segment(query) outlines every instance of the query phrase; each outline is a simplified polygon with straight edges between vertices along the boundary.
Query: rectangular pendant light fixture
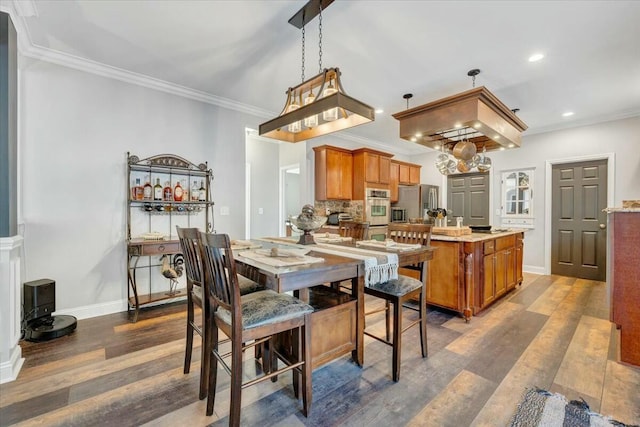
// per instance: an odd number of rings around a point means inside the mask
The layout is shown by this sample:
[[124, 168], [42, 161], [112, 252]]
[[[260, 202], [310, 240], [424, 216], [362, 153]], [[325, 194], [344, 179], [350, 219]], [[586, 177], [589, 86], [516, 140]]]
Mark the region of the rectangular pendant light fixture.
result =
[[[286, 91], [287, 99], [284, 107], [279, 116], [261, 124], [259, 128], [259, 136], [295, 143], [367, 123], [375, 120], [375, 113], [372, 107], [347, 95], [342, 86], [340, 79], [341, 74], [338, 68], [323, 69], [320, 61], [320, 73], [308, 80], [304, 80], [304, 26], [319, 15], [320, 19], [320, 40], [322, 40], [321, 12], [333, 2], [333, 0], [311, 0], [289, 20], [290, 24], [303, 29], [303, 41], [302, 48], [303, 54], [302, 68], [303, 82], [295, 87], [291, 87]], [[320, 60], [322, 56], [322, 44], [320, 44]]]
[[[259, 135], [288, 142], [297, 142], [328, 134], [373, 121], [375, 120], [375, 113], [372, 107], [347, 95], [342, 89], [340, 81], [340, 72], [338, 68], [331, 68], [287, 91], [287, 101], [280, 116], [259, 125]], [[313, 101], [305, 105], [303, 101], [311, 93], [317, 94]], [[295, 104], [297, 108], [290, 108]]]

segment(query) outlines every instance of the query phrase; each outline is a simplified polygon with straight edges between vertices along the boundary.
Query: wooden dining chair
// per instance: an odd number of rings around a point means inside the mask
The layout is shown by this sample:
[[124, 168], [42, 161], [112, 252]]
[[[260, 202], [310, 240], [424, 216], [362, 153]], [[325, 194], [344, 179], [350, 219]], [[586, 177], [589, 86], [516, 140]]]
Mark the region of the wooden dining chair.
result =
[[[427, 357], [428, 351], [427, 345], [426, 314], [426, 286], [428, 278], [426, 266], [421, 263], [404, 267], [420, 271], [420, 280], [404, 275], [399, 275], [398, 279], [379, 284], [375, 284], [364, 288], [365, 293], [385, 300], [385, 305], [383, 309], [366, 312], [366, 316], [380, 311], [385, 311], [386, 340], [365, 330], [364, 334], [393, 347], [392, 374], [393, 381], [398, 381], [400, 376], [401, 350], [402, 345], [401, 334], [416, 324], [420, 324], [420, 334], [422, 357]], [[390, 224], [388, 228], [390, 238], [400, 243], [419, 244], [425, 246], [429, 245], [431, 234], [431, 224]], [[408, 308], [418, 311], [419, 317], [406, 326], [403, 326], [403, 308]], [[409, 306], [405, 307], [404, 303], [412, 299], [418, 299], [420, 306], [416, 309]], [[391, 308], [393, 308], [393, 326], [391, 329]]]
[[[241, 296], [238, 285], [238, 277], [228, 235], [200, 233], [199, 246], [205, 273], [205, 288], [210, 305], [213, 309], [206, 330], [212, 344], [208, 386], [207, 415], [212, 415], [215, 401], [218, 361], [231, 377], [231, 390], [229, 424], [233, 426], [240, 425], [241, 389], [277, 376], [292, 369], [294, 376], [301, 375], [303, 414], [308, 417], [312, 398], [311, 379], [311, 325], [310, 314], [314, 311], [311, 306], [290, 295], [269, 290], [264, 290]], [[263, 355], [263, 359], [269, 360], [271, 367], [269, 373], [264, 373], [243, 383], [243, 353], [245, 349], [270, 341], [273, 335], [290, 330], [296, 335], [298, 343], [297, 360], [285, 357], [281, 357], [285, 367], [277, 369], [276, 348], [270, 344], [268, 353]], [[219, 329], [231, 339], [231, 353], [224, 354], [219, 351], [218, 340]], [[299, 395], [297, 388], [299, 381], [294, 380], [295, 396]], [[228, 356], [232, 357], [230, 366], [224, 359]]]
[[354, 240], [366, 240], [368, 236], [369, 222], [348, 221], [344, 220], [339, 222], [338, 230], [341, 237], [350, 237]]
[[[184, 373], [188, 374], [190, 370], [192, 354], [194, 332], [202, 337], [201, 354], [200, 387], [199, 398], [204, 399], [207, 394], [207, 381], [209, 369], [209, 356], [211, 349], [211, 343], [207, 341], [206, 326], [212, 309], [208, 305], [202, 303], [207, 301], [203, 296], [203, 271], [198, 244], [200, 230], [196, 228], [183, 228], [176, 226], [178, 236], [185, 263], [187, 291], [187, 318], [186, 341], [184, 368]], [[262, 285], [252, 280], [239, 276], [240, 295], [242, 295], [265, 289]], [[201, 322], [196, 324], [195, 317], [195, 307], [201, 308]]]

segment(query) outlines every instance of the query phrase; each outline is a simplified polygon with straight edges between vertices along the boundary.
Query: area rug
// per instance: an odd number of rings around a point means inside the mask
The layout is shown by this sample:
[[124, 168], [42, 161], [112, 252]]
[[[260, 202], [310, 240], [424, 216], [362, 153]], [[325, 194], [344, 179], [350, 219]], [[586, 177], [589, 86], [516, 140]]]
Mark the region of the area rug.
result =
[[527, 390], [517, 408], [510, 425], [514, 427], [553, 427], [557, 426], [564, 427], [587, 427], [591, 426], [600, 427], [610, 426], [623, 427], [631, 427], [610, 418], [591, 411], [586, 402], [577, 400], [569, 401], [563, 395], [536, 388]]

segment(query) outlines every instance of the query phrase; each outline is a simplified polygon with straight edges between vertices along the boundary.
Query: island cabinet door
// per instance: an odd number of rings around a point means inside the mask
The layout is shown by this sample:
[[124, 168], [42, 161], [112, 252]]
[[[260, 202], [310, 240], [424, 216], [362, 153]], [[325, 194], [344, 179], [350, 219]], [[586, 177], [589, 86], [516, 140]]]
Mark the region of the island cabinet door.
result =
[[516, 236], [516, 245], [515, 252], [516, 250], [515, 262], [515, 266], [516, 284], [522, 284], [523, 278], [523, 254], [524, 248], [523, 235], [522, 233]]
[[427, 291], [427, 303], [451, 309], [462, 313], [463, 305], [464, 287], [463, 256], [462, 243], [443, 241], [437, 241], [431, 240], [431, 246], [436, 247], [433, 260], [429, 264], [429, 281]]
[[495, 263], [496, 274], [495, 275], [495, 289], [496, 297], [500, 296], [506, 292], [507, 288], [507, 279], [508, 263], [509, 255], [508, 250], [502, 250], [504, 251], [497, 252], [495, 258], [496, 262]]
[[482, 302], [481, 306], [483, 307], [487, 305], [492, 302], [495, 298], [495, 254], [490, 254], [483, 257], [483, 285]]

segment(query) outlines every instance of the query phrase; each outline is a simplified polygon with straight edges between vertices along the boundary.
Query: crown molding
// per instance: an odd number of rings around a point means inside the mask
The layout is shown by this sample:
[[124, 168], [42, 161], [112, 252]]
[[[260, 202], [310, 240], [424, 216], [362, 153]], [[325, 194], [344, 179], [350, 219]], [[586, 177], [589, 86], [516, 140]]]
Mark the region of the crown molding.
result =
[[622, 120], [635, 117], [640, 117], [640, 110], [628, 110], [626, 111], [600, 116], [596, 120], [592, 117], [583, 119], [575, 120], [565, 123], [558, 123], [542, 127], [534, 128], [530, 128], [523, 134], [523, 138], [527, 136], [531, 136], [544, 133], [566, 130], [613, 121]]

